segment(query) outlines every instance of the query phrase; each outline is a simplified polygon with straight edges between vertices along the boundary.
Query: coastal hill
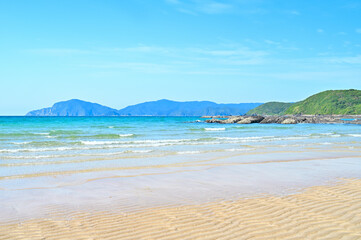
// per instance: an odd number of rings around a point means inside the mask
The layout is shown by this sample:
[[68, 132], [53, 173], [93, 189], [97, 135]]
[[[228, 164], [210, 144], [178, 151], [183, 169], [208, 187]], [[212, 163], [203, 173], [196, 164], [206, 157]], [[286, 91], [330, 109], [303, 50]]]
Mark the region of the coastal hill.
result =
[[174, 101], [166, 100], [165, 99], [156, 101], [142, 103], [134, 105], [118, 110], [97, 104], [76, 99], [56, 103], [51, 107], [32, 111], [26, 114], [26, 116], [191, 116], [214, 115], [243, 115], [248, 111], [262, 104], [263, 103], [250, 103], [228, 104], [218, 104], [213, 102], [205, 101], [178, 102]]
[[361, 114], [361, 90], [349, 89], [351, 90], [330, 90], [321, 92], [311, 96], [304, 100], [299, 102], [293, 103], [271, 102], [266, 103], [259, 106], [247, 112], [247, 115], [295, 115], [302, 114], [315, 115], [319, 114], [324, 115], [330, 114], [339, 115], [357, 115]]
[[290, 106], [285, 112], [285, 114], [320, 114], [324, 115], [326, 114], [345, 115], [347, 114], [352, 115], [361, 114], [361, 90], [349, 89], [351, 90], [330, 90], [326, 91], [313, 95], [302, 101], [296, 103]]
[[260, 115], [280, 115], [284, 113], [293, 103], [277, 102], [268, 102], [266, 103], [261, 105], [247, 112], [247, 115], [255, 115], [253, 114]]

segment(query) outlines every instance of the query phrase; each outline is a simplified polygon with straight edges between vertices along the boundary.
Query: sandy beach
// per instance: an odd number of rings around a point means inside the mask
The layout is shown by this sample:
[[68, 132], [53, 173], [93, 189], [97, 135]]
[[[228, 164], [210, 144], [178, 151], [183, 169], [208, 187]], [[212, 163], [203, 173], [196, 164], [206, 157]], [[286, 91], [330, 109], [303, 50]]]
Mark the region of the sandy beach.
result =
[[0, 239], [196, 239], [361, 239], [361, 147], [359, 125], [294, 125], [290, 126], [266, 125], [233, 126], [229, 125], [219, 128], [181, 118], [171, 119], [143, 119], [149, 122], [139, 126], [138, 119], [111, 119], [96, 118], [90, 119], [29, 119], [37, 123], [27, 124], [24, 119], [23, 128], [12, 129], [12, 119], [8, 124], [7, 132], [1, 137], [3, 147], [0, 151]]
[[56, 1], [0, 0], [0, 79], [1, 84], [0, 105], [0, 240], [262, 240], [361, 240], [361, 0], [314, 1], [190, 0], [131, 1], [111, 0], [60, 0]]
[[243, 198], [232, 201], [218, 201], [204, 204], [171, 206], [146, 209], [140, 211], [124, 212], [119, 209], [113, 211], [75, 212], [54, 212], [53, 217], [32, 219], [19, 223], [3, 223], [0, 227], [0, 239], [361, 239], [361, 179], [343, 179], [334, 185], [309, 187], [305, 189], [300, 193], [284, 196], [265, 196], [250, 198]]

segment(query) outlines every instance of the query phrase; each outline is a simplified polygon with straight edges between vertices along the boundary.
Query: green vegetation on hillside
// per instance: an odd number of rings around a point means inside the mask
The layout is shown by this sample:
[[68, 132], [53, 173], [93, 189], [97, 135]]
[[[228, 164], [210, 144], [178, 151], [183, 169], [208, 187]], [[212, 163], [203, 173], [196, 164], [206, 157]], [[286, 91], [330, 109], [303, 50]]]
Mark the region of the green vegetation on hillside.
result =
[[284, 113], [287, 114], [344, 114], [351, 114], [349, 115], [361, 114], [361, 90], [349, 89], [351, 90], [330, 90], [326, 91], [313, 95], [302, 101], [296, 103], [289, 107]]
[[269, 102], [264, 104], [263, 104], [247, 112], [247, 115], [251, 115], [255, 114], [260, 115], [280, 115], [284, 113], [284, 111], [288, 109], [293, 103], [275, 102]]

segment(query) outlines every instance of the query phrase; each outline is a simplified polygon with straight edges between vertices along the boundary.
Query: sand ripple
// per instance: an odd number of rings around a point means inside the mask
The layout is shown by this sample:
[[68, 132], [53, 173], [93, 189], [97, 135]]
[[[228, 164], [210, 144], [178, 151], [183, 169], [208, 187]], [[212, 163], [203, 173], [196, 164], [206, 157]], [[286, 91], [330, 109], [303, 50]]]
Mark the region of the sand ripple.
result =
[[54, 213], [53, 217], [29, 220], [22, 222], [3, 223], [0, 227], [0, 239], [361, 239], [361, 179], [347, 179], [336, 185], [311, 187], [301, 193], [287, 196], [269, 196], [231, 201], [221, 201], [204, 204], [155, 208], [130, 212], [120, 208], [105, 212], [72, 212]]

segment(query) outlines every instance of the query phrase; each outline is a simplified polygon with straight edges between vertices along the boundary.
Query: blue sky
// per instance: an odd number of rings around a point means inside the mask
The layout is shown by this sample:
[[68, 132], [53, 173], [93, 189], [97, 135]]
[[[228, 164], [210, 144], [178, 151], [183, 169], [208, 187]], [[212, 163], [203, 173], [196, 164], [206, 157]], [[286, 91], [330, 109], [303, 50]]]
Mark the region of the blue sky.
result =
[[115, 0], [32, 0], [0, 1], [0, 115], [22, 115], [31, 110], [50, 106], [55, 102], [75, 98], [101, 103], [118, 109], [132, 104], [165, 98], [179, 101], [194, 100], [207, 100], [224, 103], [283, 101], [297, 101], [317, 92], [329, 89], [361, 89], [361, 1], [349, 0], [330, 0], [326, 1], [296, 0], [142, 0], [119, 1]]

